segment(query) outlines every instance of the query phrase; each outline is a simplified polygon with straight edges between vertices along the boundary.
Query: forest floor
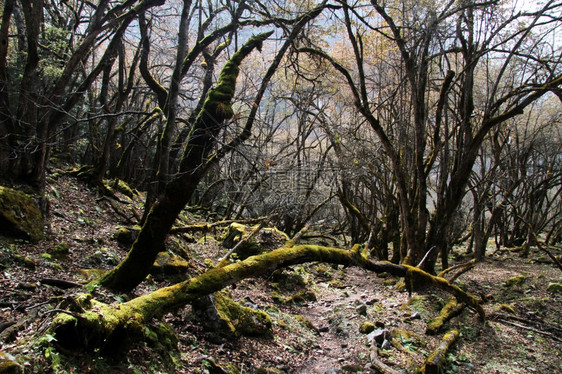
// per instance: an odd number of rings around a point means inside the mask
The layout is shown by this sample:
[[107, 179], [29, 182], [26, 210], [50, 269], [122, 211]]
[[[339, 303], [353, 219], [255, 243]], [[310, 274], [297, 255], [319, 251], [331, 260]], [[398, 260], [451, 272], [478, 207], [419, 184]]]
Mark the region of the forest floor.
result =
[[[50, 213], [47, 238], [37, 243], [0, 237], [0, 359], [13, 358], [29, 373], [234, 373], [236, 368], [239, 373], [377, 373], [371, 364], [373, 349], [367, 342], [367, 336], [359, 331], [363, 322], [371, 322], [379, 328], [388, 330], [388, 344], [376, 351], [376, 357], [398, 373], [414, 373], [436, 347], [447, 330], [454, 327], [459, 329], [460, 336], [448, 355], [443, 373], [562, 373], [562, 292], [550, 293], [545, 290], [551, 282], [562, 283], [562, 272], [551, 264], [547, 257], [534, 248], [529, 258], [521, 258], [518, 253], [506, 249], [490, 254], [486, 260], [460, 277], [457, 282], [474, 294], [486, 298], [487, 319], [482, 323], [473, 311], [467, 309], [447, 323], [444, 330], [433, 336], [425, 334], [427, 322], [438, 315], [448, 296], [440, 291], [431, 289], [410, 295], [399, 287], [400, 279], [368, 272], [358, 268], [334, 267], [319, 263], [297, 266], [263, 277], [245, 280], [227, 290], [239, 303], [268, 312], [273, 322], [273, 338], [239, 337], [205, 330], [189, 306], [163, 316], [163, 321], [173, 328], [178, 338], [177, 350], [142, 340], [134, 343], [129, 352], [119, 357], [103, 357], [98, 352], [82, 353], [60, 352], [53, 348], [52, 336], [45, 334], [51, 321], [68, 303], [68, 298], [87, 291], [82, 287], [66, 288], [52, 279], [83, 283], [96, 272], [82, 269], [109, 269], [124, 257], [127, 250], [114, 239], [118, 227], [134, 225], [141, 213], [142, 197], [134, 197], [132, 201], [118, 193], [119, 201], [103, 196], [74, 178], [60, 174], [49, 178]], [[213, 237], [220, 237], [221, 229], [203, 235], [181, 236], [169, 241], [168, 250], [186, 258], [190, 264], [187, 277], [204, 271], [206, 259], [218, 259], [227, 252]], [[108, 302], [121, 302], [176, 281], [182, 277], [152, 276], [129, 295], [116, 295], [98, 288], [93, 291], [94, 298]], [[467, 261], [459, 247], [453, 258], [458, 263]], [[285, 301], [296, 294], [291, 303]]]

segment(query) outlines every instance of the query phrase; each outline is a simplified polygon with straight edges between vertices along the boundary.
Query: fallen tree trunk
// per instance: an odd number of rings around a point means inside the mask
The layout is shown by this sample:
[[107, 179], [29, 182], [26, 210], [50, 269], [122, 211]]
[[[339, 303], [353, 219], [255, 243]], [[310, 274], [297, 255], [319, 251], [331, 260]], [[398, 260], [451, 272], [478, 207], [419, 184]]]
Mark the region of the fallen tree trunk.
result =
[[453, 329], [446, 333], [443, 338], [441, 342], [434, 352], [427, 358], [424, 365], [419, 372], [427, 374], [439, 374], [441, 371], [441, 367], [445, 361], [447, 353], [451, 346], [459, 336], [459, 330]]
[[450, 297], [445, 306], [441, 310], [438, 316], [428, 323], [426, 329], [426, 333], [430, 335], [434, 335], [438, 333], [446, 322], [460, 313], [464, 307], [464, 303], [458, 303], [456, 297]]
[[208, 295], [246, 278], [269, 274], [276, 269], [292, 265], [315, 261], [352, 266], [358, 266], [377, 273], [385, 272], [394, 275], [428, 283], [449, 292], [475, 310], [484, 318], [485, 314], [476, 297], [465, 292], [441, 278], [436, 277], [414, 267], [383, 262], [371, 262], [356, 246], [351, 250], [310, 245], [302, 245], [289, 248], [283, 248], [259, 255], [249, 257], [242, 261], [211, 269], [196, 277], [133, 299], [125, 303], [108, 305], [84, 296], [80, 304], [85, 311], [78, 313], [60, 313], [51, 324], [50, 331], [57, 339], [57, 344], [66, 349], [88, 349], [101, 348], [103, 352], [119, 350], [132, 337], [137, 336], [144, 323], [204, 296]]

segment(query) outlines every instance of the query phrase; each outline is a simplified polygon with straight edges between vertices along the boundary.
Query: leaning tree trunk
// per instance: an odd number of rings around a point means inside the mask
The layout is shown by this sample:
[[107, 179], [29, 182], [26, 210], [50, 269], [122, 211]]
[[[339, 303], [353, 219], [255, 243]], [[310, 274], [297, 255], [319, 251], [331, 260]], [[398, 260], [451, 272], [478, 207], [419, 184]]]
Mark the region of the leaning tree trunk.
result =
[[423, 282], [444, 290], [478, 312], [482, 319], [486, 316], [477, 298], [442, 278], [431, 275], [415, 267], [404, 265], [397, 265], [386, 262], [371, 262], [361, 250], [361, 246], [357, 245], [351, 250], [310, 245], [286, 247], [256, 256], [251, 256], [244, 260], [221, 267], [214, 268], [196, 277], [136, 298], [125, 303], [108, 305], [93, 300], [88, 296], [80, 296], [78, 302], [83, 309], [79, 312], [65, 312], [58, 315], [50, 326], [50, 333], [55, 336], [57, 344], [66, 349], [76, 350], [85, 349], [100, 349], [107, 352], [126, 349], [126, 344], [139, 333], [144, 323], [162, 315], [246, 278], [269, 274], [279, 268], [314, 261], [318, 261], [344, 265], [354, 265], [378, 273], [384, 272], [406, 278], [406, 285], [415, 282]]
[[202, 166], [206, 161], [216, 145], [216, 141], [225, 121], [231, 118], [234, 114], [231, 105], [235, 92], [236, 80], [239, 73], [239, 67], [243, 59], [255, 49], [260, 49], [263, 42], [272, 32], [252, 36], [246, 44], [239, 49], [226, 64], [220, 73], [216, 87], [210, 90], [202, 109], [193, 124], [180, 164], [177, 177], [168, 183], [163, 193], [150, 208], [137, 239], [133, 244], [126, 258], [117, 266], [102, 277], [99, 281], [103, 286], [118, 291], [129, 291], [141, 282], [147, 275], [159, 252], [163, 250], [164, 242], [174, 222], [181, 211], [189, 201], [204, 173]]

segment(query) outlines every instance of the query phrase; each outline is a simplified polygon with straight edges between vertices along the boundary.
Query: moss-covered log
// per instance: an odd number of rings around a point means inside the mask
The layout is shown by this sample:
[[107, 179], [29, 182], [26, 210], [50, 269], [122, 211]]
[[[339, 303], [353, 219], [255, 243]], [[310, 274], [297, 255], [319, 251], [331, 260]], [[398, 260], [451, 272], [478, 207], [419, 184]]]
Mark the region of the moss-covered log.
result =
[[426, 328], [426, 333], [432, 335], [437, 334], [442, 328], [445, 323], [452, 318], [460, 313], [464, 307], [464, 303], [458, 303], [456, 297], [450, 297], [445, 306], [441, 310], [438, 316], [436, 316], [433, 320], [429, 322]]
[[214, 268], [196, 277], [133, 299], [125, 303], [108, 305], [86, 298], [81, 304], [86, 311], [79, 313], [60, 313], [51, 324], [50, 332], [56, 336], [58, 344], [68, 349], [83, 349], [104, 348], [113, 350], [138, 332], [144, 323], [174, 309], [185, 305], [203, 296], [211, 294], [243, 279], [272, 273], [275, 269], [306, 262], [317, 261], [350, 266], [355, 265], [378, 273], [385, 272], [396, 276], [409, 277], [416, 273], [416, 277], [447, 291], [462, 299], [484, 316], [484, 312], [475, 297], [448, 283], [445, 279], [435, 277], [418, 269], [384, 262], [371, 262], [356, 246], [351, 250], [309, 245], [302, 245], [289, 248], [282, 248], [221, 267]]
[[459, 330], [453, 329], [446, 333], [443, 338], [441, 342], [434, 352], [427, 358], [424, 365], [419, 372], [427, 374], [438, 374], [441, 372], [441, 368], [446, 359], [447, 352], [448, 352], [452, 344], [455, 342], [459, 335]]

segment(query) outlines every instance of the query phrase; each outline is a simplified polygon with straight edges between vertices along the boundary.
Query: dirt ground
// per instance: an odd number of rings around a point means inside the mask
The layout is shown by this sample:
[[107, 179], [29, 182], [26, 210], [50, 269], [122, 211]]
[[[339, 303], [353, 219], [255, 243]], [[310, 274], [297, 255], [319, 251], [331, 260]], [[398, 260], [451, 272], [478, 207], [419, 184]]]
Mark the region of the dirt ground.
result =
[[[263, 277], [246, 280], [228, 289], [228, 293], [241, 304], [268, 312], [273, 322], [273, 338], [239, 337], [206, 330], [188, 306], [164, 316], [163, 321], [173, 328], [178, 338], [177, 349], [141, 341], [135, 343], [127, 354], [119, 357], [105, 357], [96, 352], [84, 353], [60, 352], [53, 348], [51, 335], [45, 335], [50, 322], [68, 302], [68, 298], [87, 291], [82, 287], [65, 288], [51, 280], [64, 280], [82, 283], [95, 272], [80, 269], [110, 269], [126, 255], [126, 247], [118, 244], [114, 237], [117, 227], [134, 225], [139, 217], [142, 198], [136, 196], [132, 202], [119, 193], [119, 201], [105, 197], [71, 177], [54, 175], [48, 186], [51, 204], [47, 238], [36, 244], [0, 237], [0, 356], [16, 360], [26, 373], [286, 373], [378, 373], [371, 361], [375, 357], [397, 373], [414, 373], [438, 345], [446, 332], [454, 327], [460, 330], [460, 336], [447, 355], [442, 373], [562, 373], [562, 293], [550, 293], [545, 290], [550, 283], [562, 283], [562, 272], [551, 264], [544, 254], [535, 249], [528, 258], [520, 258], [516, 251], [503, 250], [492, 254], [458, 279], [458, 284], [470, 292], [485, 299], [486, 321], [480, 321], [474, 312], [466, 308], [436, 335], [426, 335], [426, 324], [438, 315], [448, 296], [440, 291], [429, 289], [409, 295], [399, 287], [400, 279], [369, 273], [362, 269], [337, 267], [316, 263], [297, 266]], [[218, 229], [205, 235], [184, 236], [169, 242], [169, 251], [186, 258], [191, 264], [187, 277], [204, 270], [205, 259], [217, 259], [227, 252], [211, 237], [221, 235]], [[178, 280], [154, 275], [129, 295], [115, 295], [101, 289], [94, 290], [94, 297], [107, 302], [120, 302]], [[386, 345], [375, 347], [359, 328], [369, 321], [387, 337]], [[457, 263], [466, 262], [459, 247], [454, 255]], [[552, 249], [560, 257], [562, 250]]]

